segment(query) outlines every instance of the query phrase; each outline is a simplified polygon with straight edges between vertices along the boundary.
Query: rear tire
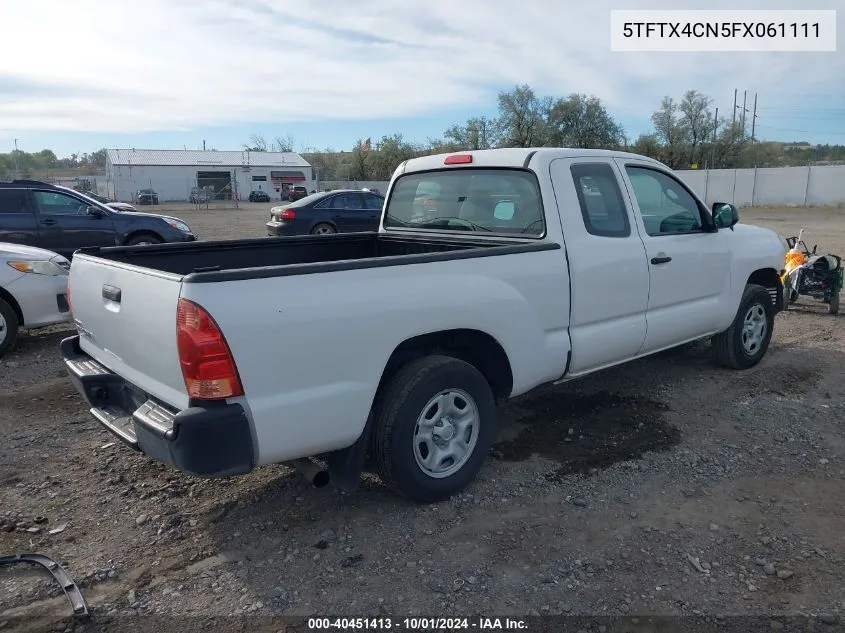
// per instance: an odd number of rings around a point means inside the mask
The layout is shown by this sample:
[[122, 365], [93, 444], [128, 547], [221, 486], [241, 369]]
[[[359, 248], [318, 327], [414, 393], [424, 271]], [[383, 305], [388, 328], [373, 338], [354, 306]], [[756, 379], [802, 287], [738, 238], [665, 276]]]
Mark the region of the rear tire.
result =
[[337, 232], [335, 228], [329, 224], [325, 223], [318, 223], [310, 232], [315, 235], [322, 235], [333, 234]]
[[19, 325], [17, 315], [12, 307], [4, 300], [0, 298], [0, 359], [15, 343], [18, 335]]
[[379, 393], [374, 413], [374, 431], [372, 452], [377, 472], [386, 485], [416, 502], [429, 503], [443, 500], [467, 487], [473, 480], [482, 466], [492, 444], [496, 423], [496, 409], [493, 394], [486, 379], [474, 366], [453, 357], [432, 355], [411, 362], [396, 373]]
[[714, 354], [718, 364], [728, 368], [740, 370], [750, 368], [758, 364], [767, 351], [772, 335], [775, 314], [770, 294], [766, 288], [758, 285], [748, 284], [745, 289], [734, 321], [727, 330], [713, 337], [712, 342]]
[[157, 244], [164, 242], [160, 237], [150, 234], [142, 234], [133, 237], [126, 242], [126, 246], [146, 245]]

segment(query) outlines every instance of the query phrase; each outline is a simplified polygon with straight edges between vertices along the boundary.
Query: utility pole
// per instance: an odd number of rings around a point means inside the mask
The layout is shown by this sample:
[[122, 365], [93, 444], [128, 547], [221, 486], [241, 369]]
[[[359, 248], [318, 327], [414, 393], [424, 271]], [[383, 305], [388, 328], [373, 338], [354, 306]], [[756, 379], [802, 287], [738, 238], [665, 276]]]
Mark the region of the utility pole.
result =
[[742, 135], [743, 139], [745, 138], [746, 128], [747, 96], [747, 90], [745, 90], [744, 94], [741, 119], [742, 131]]
[[16, 137], [14, 140], [15, 152], [14, 150], [15, 172], [15, 178], [20, 180], [20, 174], [18, 160], [18, 140]]
[[755, 141], [755, 134], [756, 122], [757, 114], [756, 116], [757, 100], [757, 94], [755, 91], [754, 100], [752, 120], [752, 130], [751, 139], [752, 145]]
[[717, 136], [718, 124], [718, 114], [719, 110], [717, 106], [715, 110], [714, 123], [713, 138], [711, 152], [711, 160], [710, 169], [715, 169], [716, 140]]
[[735, 124], [736, 120], [737, 98], [737, 95], [738, 91], [735, 87], [734, 96], [734, 105], [732, 119], [732, 128]]

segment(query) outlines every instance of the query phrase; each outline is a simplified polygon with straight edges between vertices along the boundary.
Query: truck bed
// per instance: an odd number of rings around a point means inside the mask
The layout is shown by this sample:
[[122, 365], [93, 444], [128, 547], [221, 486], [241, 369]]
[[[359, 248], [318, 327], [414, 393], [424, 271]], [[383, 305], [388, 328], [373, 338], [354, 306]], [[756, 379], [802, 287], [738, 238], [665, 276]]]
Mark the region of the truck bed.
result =
[[387, 235], [373, 232], [312, 236], [277, 237], [121, 247], [103, 247], [82, 249], [77, 252], [106, 260], [184, 277], [183, 281], [196, 283], [327, 272], [352, 269], [510, 254], [560, 248], [557, 244], [543, 243], [532, 240], [517, 242], [512, 240], [473, 239], [465, 235], [440, 238]]

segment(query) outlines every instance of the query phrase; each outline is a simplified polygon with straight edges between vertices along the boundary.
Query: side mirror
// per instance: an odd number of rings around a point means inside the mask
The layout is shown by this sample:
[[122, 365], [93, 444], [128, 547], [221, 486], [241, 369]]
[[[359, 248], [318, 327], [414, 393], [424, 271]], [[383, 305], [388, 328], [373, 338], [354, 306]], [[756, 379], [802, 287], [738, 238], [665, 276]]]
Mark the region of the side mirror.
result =
[[106, 217], [106, 212], [101, 209], [97, 207], [89, 206], [87, 210], [87, 214], [97, 218], [102, 218]]
[[739, 216], [737, 208], [733, 204], [725, 203], [714, 203], [712, 208], [713, 212], [714, 224], [717, 229], [726, 228], [733, 228], [739, 221]]

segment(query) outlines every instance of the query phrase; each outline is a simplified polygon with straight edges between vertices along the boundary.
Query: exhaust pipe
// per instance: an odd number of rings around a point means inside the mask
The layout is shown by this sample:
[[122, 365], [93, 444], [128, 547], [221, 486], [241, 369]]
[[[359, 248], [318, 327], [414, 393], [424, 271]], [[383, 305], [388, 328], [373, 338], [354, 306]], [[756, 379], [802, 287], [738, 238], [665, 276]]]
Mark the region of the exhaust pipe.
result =
[[326, 486], [330, 480], [329, 472], [312, 460], [308, 458], [300, 458], [287, 463], [296, 469], [316, 488], [321, 488]]

